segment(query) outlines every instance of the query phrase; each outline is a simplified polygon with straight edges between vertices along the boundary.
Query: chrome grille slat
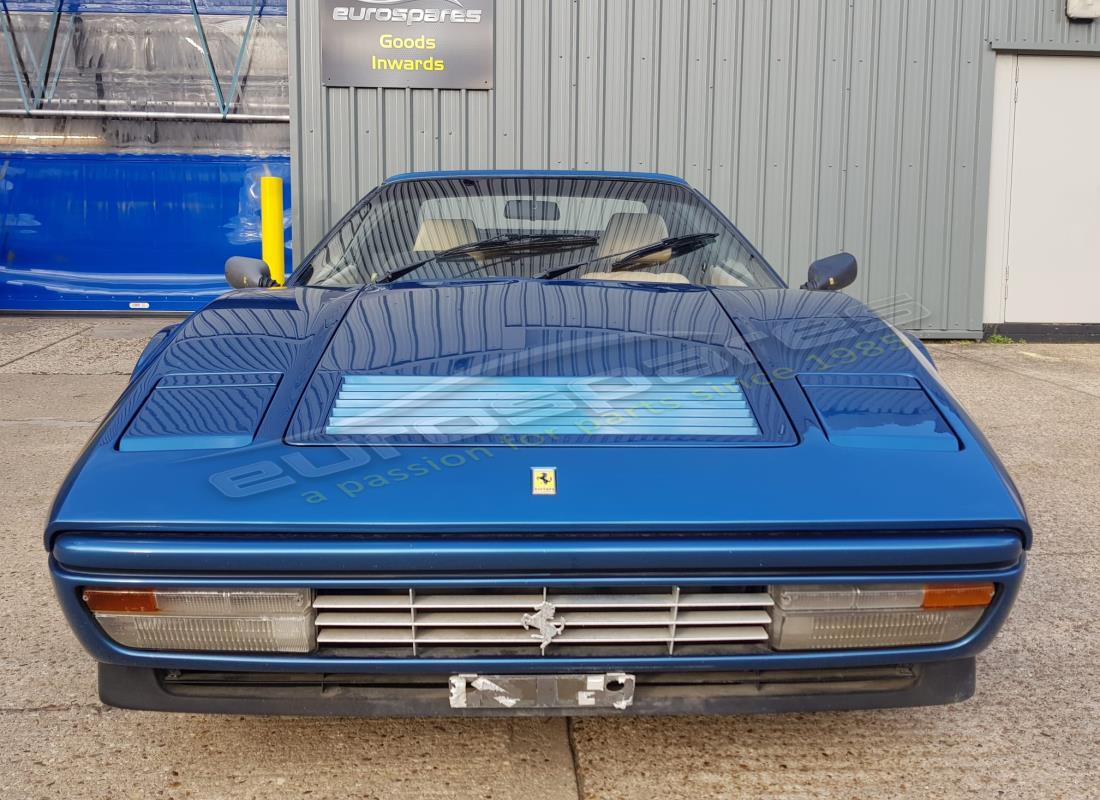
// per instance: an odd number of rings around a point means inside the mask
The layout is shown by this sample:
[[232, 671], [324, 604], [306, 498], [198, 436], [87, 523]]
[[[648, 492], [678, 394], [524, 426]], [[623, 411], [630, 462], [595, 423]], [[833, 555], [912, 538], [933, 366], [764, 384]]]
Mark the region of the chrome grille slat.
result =
[[[524, 645], [533, 643], [530, 634], [522, 629], [478, 629], [416, 628], [415, 641], [419, 646], [453, 644], [478, 645]], [[581, 628], [566, 630], [553, 642], [560, 645], [580, 644], [666, 643], [672, 637], [671, 628], [638, 627], [634, 628]], [[324, 643], [350, 643], [380, 645], [412, 644], [414, 632], [408, 629], [364, 628], [336, 628], [320, 631], [318, 641]], [[690, 628], [676, 633], [677, 642], [749, 642], [766, 640], [768, 635], [764, 626], [740, 625], [739, 626]]]
[[[584, 607], [644, 608], [677, 606], [683, 608], [732, 607], [771, 607], [775, 603], [767, 592], [717, 592], [711, 593], [681, 592], [678, 601], [671, 590], [666, 593], [611, 594], [547, 593], [546, 598], [560, 609]], [[459, 609], [469, 607], [530, 609], [543, 600], [543, 593], [528, 594], [474, 595], [435, 594], [419, 593], [413, 602], [416, 609]], [[407, 592], [388, 594], [321, 594], [316, 597], [314, 607], [318, 609], [408, 609], [410, 601]]]
[[701, 647], [724, 653], [730, 648], [769, 641], [773, 601], [768, 591], [697, 587], [656, 586], [637, 589], [541, 589], [521, 592], [489, 589], [425, 592], [409, 590], [366, 592], [319, 592], [314, 599], [319, 644], [347, 655], [346, 647], [369, 654], [376, 651], [386, 657], [425, 656], [423, 648], [445, 648], [449, 655], [461, 657], [463, 652], [484, 656], [499, 651], [503, 656], [526, 652], [551, 656], [574, 645], [622, 654], [624, 647], [648, 648], [658, 646], [674, 656], [678, 645], [691, 645], [694, 653]]
[[[419, 594], [410, 602], [418, 609], [439, 609], [473, 607], [490, 607], [528, 609], [542, 601], [543, 594], [539, 592], [526, 595], [504, 594], [498, 596], [456, 595], [439, 595]], [[314, 607], [320, 609], [346, 608], [351, 609], [388, 609], [399, 608], [406, 609], [410, 607], [409, 593], [373, 595], [321, 594], [315, 598]]]
[[[668, 626], [674, 623], [683, 626], [710, 625], [771, 624], [770, 614], [763, 610], [720, 610], [702, 611], [683, 611], [674, 619], [672, 611], [623, 611], [610, 615], [599, 612], [587, 611], [572, 612], [561, 616], [569, 626], [590, 627]], [[493, 627], [516, 628], [517, 615], [506, 612], [461, 612], [430, 611], [416, 614], [415, 627]], [[319, 612], [315, 623], [321, 627], [409, 627], [410, 619], [406, 612]]]
[[747, 592], [743, 593], [727, 592], [703, 593], [681, 592], [677, 604], [679, 608], [698, 608], [724, 606], [733, 607], [738, 606], [771, 608], [774, 604], [772, 597], [766, 592]]

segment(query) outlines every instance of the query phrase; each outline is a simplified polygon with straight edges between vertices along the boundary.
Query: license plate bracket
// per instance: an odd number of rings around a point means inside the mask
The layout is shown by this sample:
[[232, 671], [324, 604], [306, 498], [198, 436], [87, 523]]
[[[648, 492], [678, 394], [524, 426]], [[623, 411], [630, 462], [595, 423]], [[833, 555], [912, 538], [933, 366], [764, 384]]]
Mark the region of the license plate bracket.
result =
[[449, 677], [450, 707], [458, 709], [484, 709], [507, 710], [538, 709], [577, 709], [602, 708], [623, 711], [633, 703], [635, 684], [635, 676], [624, 673], [604, 673], [595, 675], [577, 674], [537, 675], [492, 675], [460, 674]]

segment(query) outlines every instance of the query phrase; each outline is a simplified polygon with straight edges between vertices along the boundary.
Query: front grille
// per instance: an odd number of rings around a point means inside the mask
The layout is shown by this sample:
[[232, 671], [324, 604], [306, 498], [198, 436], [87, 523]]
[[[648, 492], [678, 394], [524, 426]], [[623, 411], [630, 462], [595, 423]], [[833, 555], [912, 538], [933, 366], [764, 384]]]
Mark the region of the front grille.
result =
[[659, 586], [646, 588], [582, 590], [547, 589], [528, 591], [481, 589], [452, 592], [383, 591], [347, 593], [321, 592], [314, 599], [318, 645], [333, 655], [392, 657], [574, 656], [704, 655], [759, 650], [770, 636], [772, 598], [763, 588]]

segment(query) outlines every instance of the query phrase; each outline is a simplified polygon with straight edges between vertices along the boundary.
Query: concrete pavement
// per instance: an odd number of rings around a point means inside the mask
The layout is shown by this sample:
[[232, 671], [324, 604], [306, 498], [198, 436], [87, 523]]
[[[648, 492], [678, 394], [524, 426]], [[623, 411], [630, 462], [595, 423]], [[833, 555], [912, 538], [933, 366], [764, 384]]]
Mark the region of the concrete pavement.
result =
[[3, 500], [0, 528], [0, 798], [526, 798], [770, 798], [1087, 798], [1100, 796], [1100, 638], [1100, 551], [1094, 531], [1100, 512], [1100, 345], [932, 345], [946, 380], [982, 427], [1022, 487], [1038, 534], [1022, 596], [1005, 630], [979, 662], [979, 693], [964, 705], [916, 710], [734, 718], [545, 720], [415, 721], [229, 718], [125, 712], [101, 707], [95, 698], [93, 665], [69, 633], [52, 598], [40, 536], [49, 501], [72, 461], [122, 388], [141, 347], [164, 320], [0, 318], [0, 483]]

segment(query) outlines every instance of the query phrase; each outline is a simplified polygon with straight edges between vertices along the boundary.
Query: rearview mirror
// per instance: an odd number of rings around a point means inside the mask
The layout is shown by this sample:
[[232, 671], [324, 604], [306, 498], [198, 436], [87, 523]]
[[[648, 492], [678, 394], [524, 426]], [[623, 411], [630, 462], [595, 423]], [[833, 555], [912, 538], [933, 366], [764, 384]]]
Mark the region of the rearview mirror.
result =
[[506, 219], [529, 221], [560, 221], [561, 213], [557, 203], [546, 201], [516, 199], [506, 202], [504, 214]]
[[807, 282], [800, 287], [805, 290], [819, 290], [836, 291], [847, 287], [855, 281], [858, 269], [857, 261], [854, 256], [846, 252], [815, 261], [809, 267]]
[[235, 256], [229, 258], [225, 263], [225, 276], [228, 283], [235, 288], [270, 288], [280, 285], [270, 278], [270, 270], [266, 263], [260, 259], [241, 256]]

